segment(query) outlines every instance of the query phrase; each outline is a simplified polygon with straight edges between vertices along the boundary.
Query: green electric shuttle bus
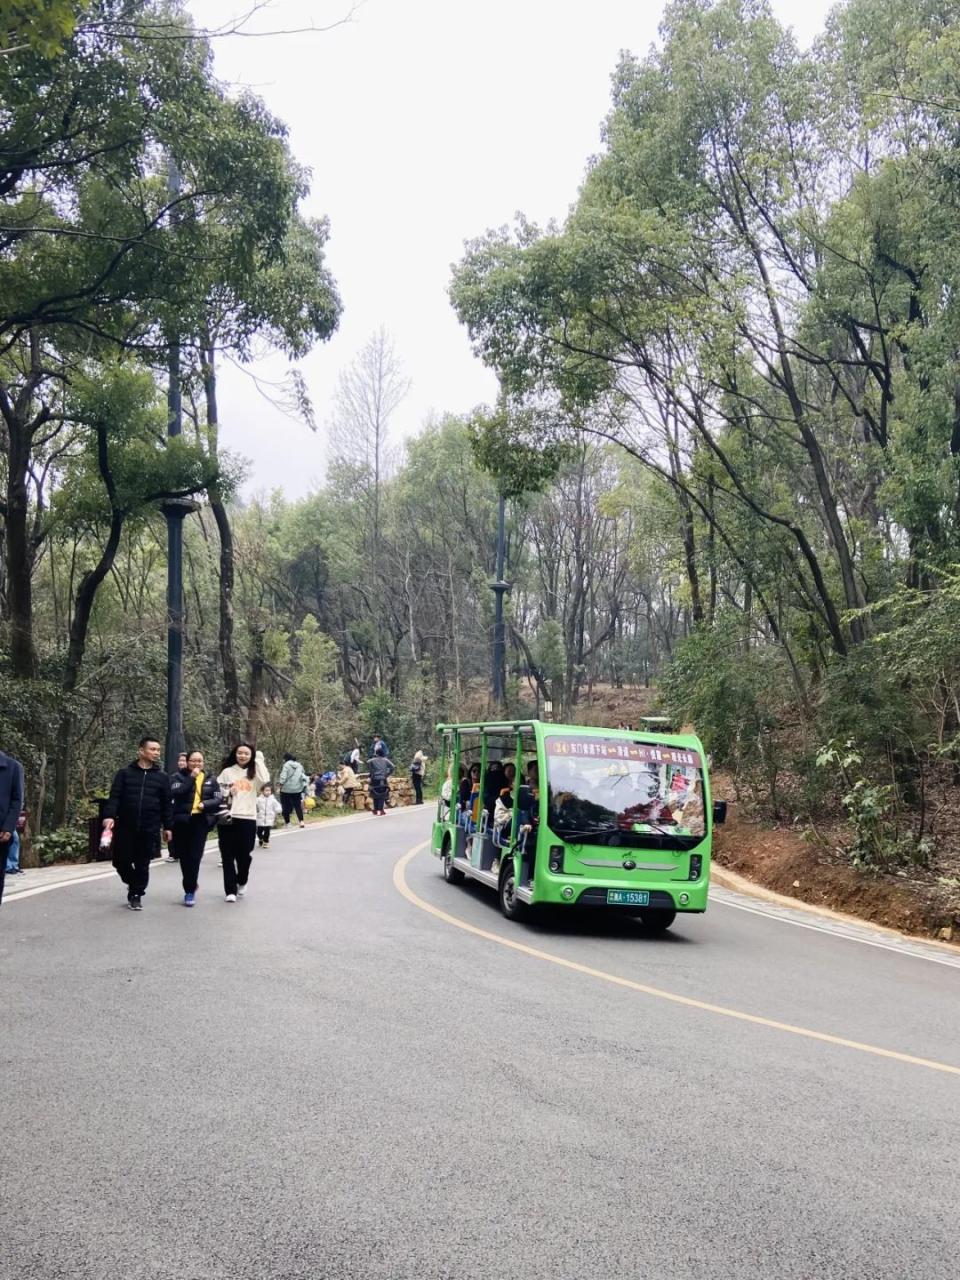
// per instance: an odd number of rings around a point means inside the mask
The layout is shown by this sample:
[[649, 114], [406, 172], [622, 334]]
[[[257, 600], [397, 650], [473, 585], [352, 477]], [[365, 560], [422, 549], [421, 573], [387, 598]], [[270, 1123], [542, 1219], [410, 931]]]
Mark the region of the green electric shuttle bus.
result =
[[443, 745], [441, 777], [445, 778], [433, 827], [432, 846], [449, 884], [472, 878], [497, 891], [503, 914], [515, 920], [536, 904], [621, 910], [637, 915], [649, 930], [668, 929], [678, 912], [703, 913], [707, 902], [713, 824], [725, 820], [725, 802], [712, 803], [706, 757], [696, 736], [527, 721], [438, 725]]

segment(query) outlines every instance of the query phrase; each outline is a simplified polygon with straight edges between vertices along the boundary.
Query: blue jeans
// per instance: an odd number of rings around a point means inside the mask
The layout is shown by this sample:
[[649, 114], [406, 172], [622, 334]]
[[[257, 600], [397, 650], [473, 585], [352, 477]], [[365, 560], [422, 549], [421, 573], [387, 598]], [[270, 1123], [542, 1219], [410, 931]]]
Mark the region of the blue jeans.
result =
[[7, 846], [7, 854], [6, 859], [5, 872], [10, 873], [15, 873], [19, 871], [19, 856], [20, 838], [19, 833], [15, 831], [12, 836], [11, 840]]

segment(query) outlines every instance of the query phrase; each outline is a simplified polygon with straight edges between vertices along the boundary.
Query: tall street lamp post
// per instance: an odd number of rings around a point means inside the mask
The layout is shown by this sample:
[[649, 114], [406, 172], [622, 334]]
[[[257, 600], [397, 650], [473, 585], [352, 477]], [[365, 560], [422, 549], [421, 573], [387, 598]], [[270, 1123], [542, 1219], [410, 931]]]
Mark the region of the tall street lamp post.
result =
[[495, 615], [493, 645], [492, 697], [495, 710], [503, 712], [505, 708], [506, 694], [506, 653], [504, 611], [504, 594], [510, 590], [510, 585], [504, 580], [505, 562], [505, 498], [501, 491], [498, 507], [498, 527], [496, 561], [496, 580], [490, 584], [495, 594]]
[[[170, 498], [161, 505], [167, 523], [167, 678], [165, 764], [168, 771], [175, 769], [177, 757], [185, 748], [183, 718], [183, 522], [186, 515], [197, 509], [197, 503], [187, 498]], [[168, 440], [182, 434], [181, 353], [179, 335], [171, 337], [168, 364]], [[172, 158], [168, 168], [168, 191], [172, 202], [181, 192], [180, 175]]]
[[[167, 680], [165, 762], [168, 771], [174, 770], [178, 756], [185, 748], [183, 724], [183, 522], [186, 515], [197, 509], [197, 504], [189, 498], [170, 498], [161, 505], [167, 524]], [[180, 435], [182, 431], [182, 417], [180, 387], [180, 361], [179, 344], [171, 347], [168, 398], [168, 439]]]

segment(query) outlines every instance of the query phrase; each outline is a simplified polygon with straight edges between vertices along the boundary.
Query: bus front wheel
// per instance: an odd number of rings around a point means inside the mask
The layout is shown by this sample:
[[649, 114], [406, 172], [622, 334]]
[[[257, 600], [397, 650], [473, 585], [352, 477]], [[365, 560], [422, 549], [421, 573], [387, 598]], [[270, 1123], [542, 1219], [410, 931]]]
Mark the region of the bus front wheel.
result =
[[672, 925], [676, 917], [676, 911], [671, 909], [659, 909], [649, 908], [639, 913], [641, 922], [645, 930], [650, 933], [659, 933], [664, 931]]
[[452, 885], [459, 885], [463, 883], [465, 879], [464, 874], [454, 866], [450, 844], [446, 842], [442, 856], [442, 874], [446, 882]]
[[522, 920], [527, 915], [527, 908], [517, 895], [516, 875], [513, 858], [507, 858], [501, 869], [499, 884], [499, 899], [501, 910], [505, 917], [514, 921]]

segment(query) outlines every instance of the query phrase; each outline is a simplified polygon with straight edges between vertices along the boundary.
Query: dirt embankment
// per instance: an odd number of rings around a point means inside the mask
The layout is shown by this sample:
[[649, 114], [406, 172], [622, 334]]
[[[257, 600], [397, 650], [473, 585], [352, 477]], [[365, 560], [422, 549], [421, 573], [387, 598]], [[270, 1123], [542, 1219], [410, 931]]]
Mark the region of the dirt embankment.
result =
[[[776, 826], [756, 820], [736, 800], [731, 778], [719, 769], [712, 776], [714, 797], [728, 800], [728, 824], [717, 828], [714, 850], [716, 862], [769, 890], [904, 932], [960, 943], [960, 788], [944, 788], [934, 816], [935, 851], [929, 867], [908, 867], [880, 875], [851, 866], [843, 849], [851, 835], [840, 822], [819, 831], [816, 838], [806, 838], [801, 826]], [[624, 721], [638, 727], [642, 717], [659, 711], [655, 688], [617, 688], [601, 684], [583, 693], [576, 715], [582, 723], [615, 726]]]
[[797, 829], [771, 826], [751, 819], [734, 800], [729, 780], [720, 774], [714, 776], [714, 796], [728, 799], [728, 822], [715, 830], [714, 857], [718, 863], [768, 889], [819, 906], [857, 916], [874, 923], [904, 932], [960, 942], [960, 897], [950, 878], [919, 868], [878, 875], [845, 864], [838, 853], [808, 839]]

